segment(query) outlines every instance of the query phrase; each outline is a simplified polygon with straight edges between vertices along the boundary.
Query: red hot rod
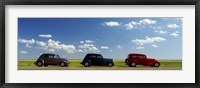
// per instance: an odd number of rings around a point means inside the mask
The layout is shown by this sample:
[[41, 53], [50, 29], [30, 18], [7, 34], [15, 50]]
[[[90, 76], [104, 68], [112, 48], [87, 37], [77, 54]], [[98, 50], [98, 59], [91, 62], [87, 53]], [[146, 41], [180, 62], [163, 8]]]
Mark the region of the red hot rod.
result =
[[160, 63], [155, 59], [151, 58], [147, 58], [145, 54], [130, 53], [127, 57], [125, 61], [126, 64], [130, 67], [136, 67], [136, 65], [141, 65], [155, 67], [159, 67], [160, 65]]

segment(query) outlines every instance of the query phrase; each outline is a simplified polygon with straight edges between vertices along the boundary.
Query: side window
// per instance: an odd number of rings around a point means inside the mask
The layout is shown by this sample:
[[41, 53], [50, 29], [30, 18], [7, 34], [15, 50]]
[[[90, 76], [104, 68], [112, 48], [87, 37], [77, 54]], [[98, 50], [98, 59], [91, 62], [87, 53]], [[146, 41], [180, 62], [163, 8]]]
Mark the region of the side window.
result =
[[54, 59], [58, 59], [58, 55], [56, 55], [55, 54]]
[[49, 55], [48, 58], [54, 58], [54, 56], [53, 55]]
[[96, 58], [96, 56], [94, 55], [90, 55], [89, 58]]
[[138, 58], [140, 58], [144, 59], [145, 57], [146, 56], [141, 56]]
[[139, 57], [136, 56], [131, 56], [135, 59]]

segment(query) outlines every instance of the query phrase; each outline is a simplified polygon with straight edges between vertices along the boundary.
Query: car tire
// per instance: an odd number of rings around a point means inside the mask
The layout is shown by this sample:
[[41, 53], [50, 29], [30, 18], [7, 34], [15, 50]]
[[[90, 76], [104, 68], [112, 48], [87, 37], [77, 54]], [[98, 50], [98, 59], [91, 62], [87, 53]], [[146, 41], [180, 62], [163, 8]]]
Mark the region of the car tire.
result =
[[159, 67], [160, 65], [159, 61], [158, 63], [157, 61], [155, 64], [154, 62], [154, 67]]
[[108, 63], [107, 64], [108, 67], [112, 67], [113, 65], [114, 64], [110, 62]]
[[135, 62], [131, 62], [129, 66], [132, 67], [136, 67], [136, 63]]
[[85, 67], [90, 67], [90, 64], [87, 60], [84, 64]]
[[42, 61], [38, 61], [37, 64], [38, 67], [42, 67], [43, 66], [43, 62]]
[[60, 65], [61, 67], [65, 67], [67, 65], [63, 62], [61, 62]]

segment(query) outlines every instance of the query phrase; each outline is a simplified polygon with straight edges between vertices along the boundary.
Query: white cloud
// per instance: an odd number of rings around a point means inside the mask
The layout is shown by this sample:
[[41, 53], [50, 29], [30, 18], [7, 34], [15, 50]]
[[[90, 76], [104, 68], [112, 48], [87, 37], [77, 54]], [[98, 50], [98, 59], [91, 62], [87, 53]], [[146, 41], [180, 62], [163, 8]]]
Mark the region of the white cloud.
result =
[[155, 30], [156, 29], [162, 29], [164, 27], [156, 26], [158, 27], [151, 26], [149, 27]]
[[118, 22], [114, 21], [109, 21], [111, 22], [105, 22], [104, 24], [107, 26], [113, 27], [114, 26], [118, 26], [122, 25]]
[[107, 46], [101, 46], [101, 49], [109, 49], [109, 47]]
[[138, 45], [142, 45], [150, 43], [161, 42], [167, 40], [165, 38], [159, 37], [154, 37], [150, 38], [146, 36], [146, 39], [138, 39], [132, 40], [132, 42], [138, 44]]
[[28, 48], [32, 48], [33, 47], [28, 44], [26, 44], [27, 49]]
[[61, 49], [60, 42], [61, 41], [55, 41], [51, 39], [49, 39], [48, 42], [48, 46], [55, 49]]
[[76, 47], [73, 45], [69, 45], [63, 44], [62, 45], [60, 41], [55, 41], [51, 39], [49, 39], [48, 42], [48, 47], [55, 49], [67, 51], [65, 52], [70, 53], [74, 53], [76, 51]]
[[50, 49], [47, 51], [54, 52], [56, 51], [54, 49]]
[[21, 54], [27, 54], [29, 52], [25, 51], [20, 51]]
[[88, 48], [96, 46], [93, 44], [82, 44], [84, 45], [79, 45], [79, 48]]
[[119, 45], [115, 46], [120, 49], [123, 48]]
[[82, 48], [86, 50], [84, 51], [89, 51], [87, 50], [95, 52], [99, 52], [99, 49], [97, 48], [96, 47], [94, 44], [83, 44], [78, 46], [80, 47], [78, 48]]
[[48, 48], [50, 47], [46, 46], [38, 46], [39, 49], [46, 50], [48, 51]]
[[171, 33], [170, 36], [177, 37], [178, 35], [178, 34], [174, 32], [175, 33]]
[[79, 49], [78, 48], [77, 52], [85, 52], [83, 50]]
[[158, 46], [154, 44], [152, 44], [152, 48], [153, 47], [157, 48]]
[[95, 52], [99, 52], [99, 49], [95, 47], [92, 47], [87, 50], [89, 50]]
[[94, 41], [89, 40], [85, 40], [85, 43], [94, 43]]
[[53, 36], [49, 34], [40, 34], [39, 37], [47, 38], [51, 38]]
[[81, 41], [79, 42], [83, 44], [84, 42], [85, 41]]
[[[67, 52], [68, 53], [74, 53], [76, 51], [76, 47], [73, 45], [69, 45], [63, 44], [62, 45], [60, 41], [57, 41], [50, 39], [46, 42], [41, 41], [37, 41], [33, 39], [30, 40], [22, 39], [17, 40], [21, 43], [26, 43], [26, 47], [29, 48], [33, 47], [28, 44], [35, 44], [33, 43], [37, 44], [39, 49], [50, 51], [50, 52], [54, 52], [56, 48], [58, 50], [63, 50]], [[91, 42], [90, 40], [89, 42]]]
[[77, 48], [73, 45], [68, 45], [62, 44], [60, 45], [62, 49], [62, 50], [66, 51], [68, 53], [74, 53], [76, 49]]
[[173, 29], [181, 27], [179, 25], [175, 24], [168, 24], [167, 27], [169, 28], [173, 28]]
[[[125, 23], [126, 30], [131, 30], [135, 28], [141, 29], [141, 28], [145, 28], [144, 24], [145, 25], [148, 24], [154, 24], [158, 21], [154, 20], [147, 19], [143, 19], [138, 22], [133, 21], [126, 24]], [[142, 25], [143, 24], [143, 27]], [[138, 26], [139, 25], [141, 26]], [[139, 27], [140, 28], [138, 28], [138, 27]]]
[[136, 47], [136, 49], [144, 49], [144, 47]]
[[35, 40], [33, 39], [30, 40], [22, 39], [21, 38], [17, 40], [19, 41], [17, 42], [29, 44], [34, 44], [35, 42]]
[[159, 34], [165, 34], [169, 32], [161, 30], [160, 31], [158, 30], [153, 31]]
[[133, 22], [129, 22], [128, 24], [125, 24], [126, 29], [129, 30], [136, 28], [137, 28], [136, 24], [137, 26], [137, 22], [131, 21]]
[[178, 20], [182, 20], [184, 18], [175, 18]]
[[154, 20], [147, 19], [143, 19], [139, 21], [139, 23], [144, 24], [154, 24], [158, 21]]
[[175, 33], [179, 33], [179, 31], [175, 31]]
[[36, 44], [43, 47], [44, 46], [46, 46], [46, 43], [41, 41], [36, 41]]

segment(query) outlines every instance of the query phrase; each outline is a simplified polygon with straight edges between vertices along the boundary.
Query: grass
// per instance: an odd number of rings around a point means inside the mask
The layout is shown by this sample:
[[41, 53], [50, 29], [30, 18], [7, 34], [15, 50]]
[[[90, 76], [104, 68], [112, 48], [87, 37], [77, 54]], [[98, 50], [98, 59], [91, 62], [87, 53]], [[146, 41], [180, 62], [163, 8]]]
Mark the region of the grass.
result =
[[[180, 60], [159, 60], [160, 64], [161, 64], [160, 67], [182, 67], [182, 61]], [[34, 60], [18, 60], [18, 66], [27, 66], [31, 67], [35, 66], [34, 62], [36, 61]], [[124, 60], [114, 60], [114, 62], [115, 66], [122, 67], [128, 67], [124, 62]], [[70, 66], [78, 66], [76, 67], [84, 66], [79, 63], [83, 60], [69, 60], [70, 62]], [[140, 67], [139, 65], [138, 67]]]
[[35, 66], [35, 63], [34, 65], [35, 60], [18, 60], [18, 66]]

